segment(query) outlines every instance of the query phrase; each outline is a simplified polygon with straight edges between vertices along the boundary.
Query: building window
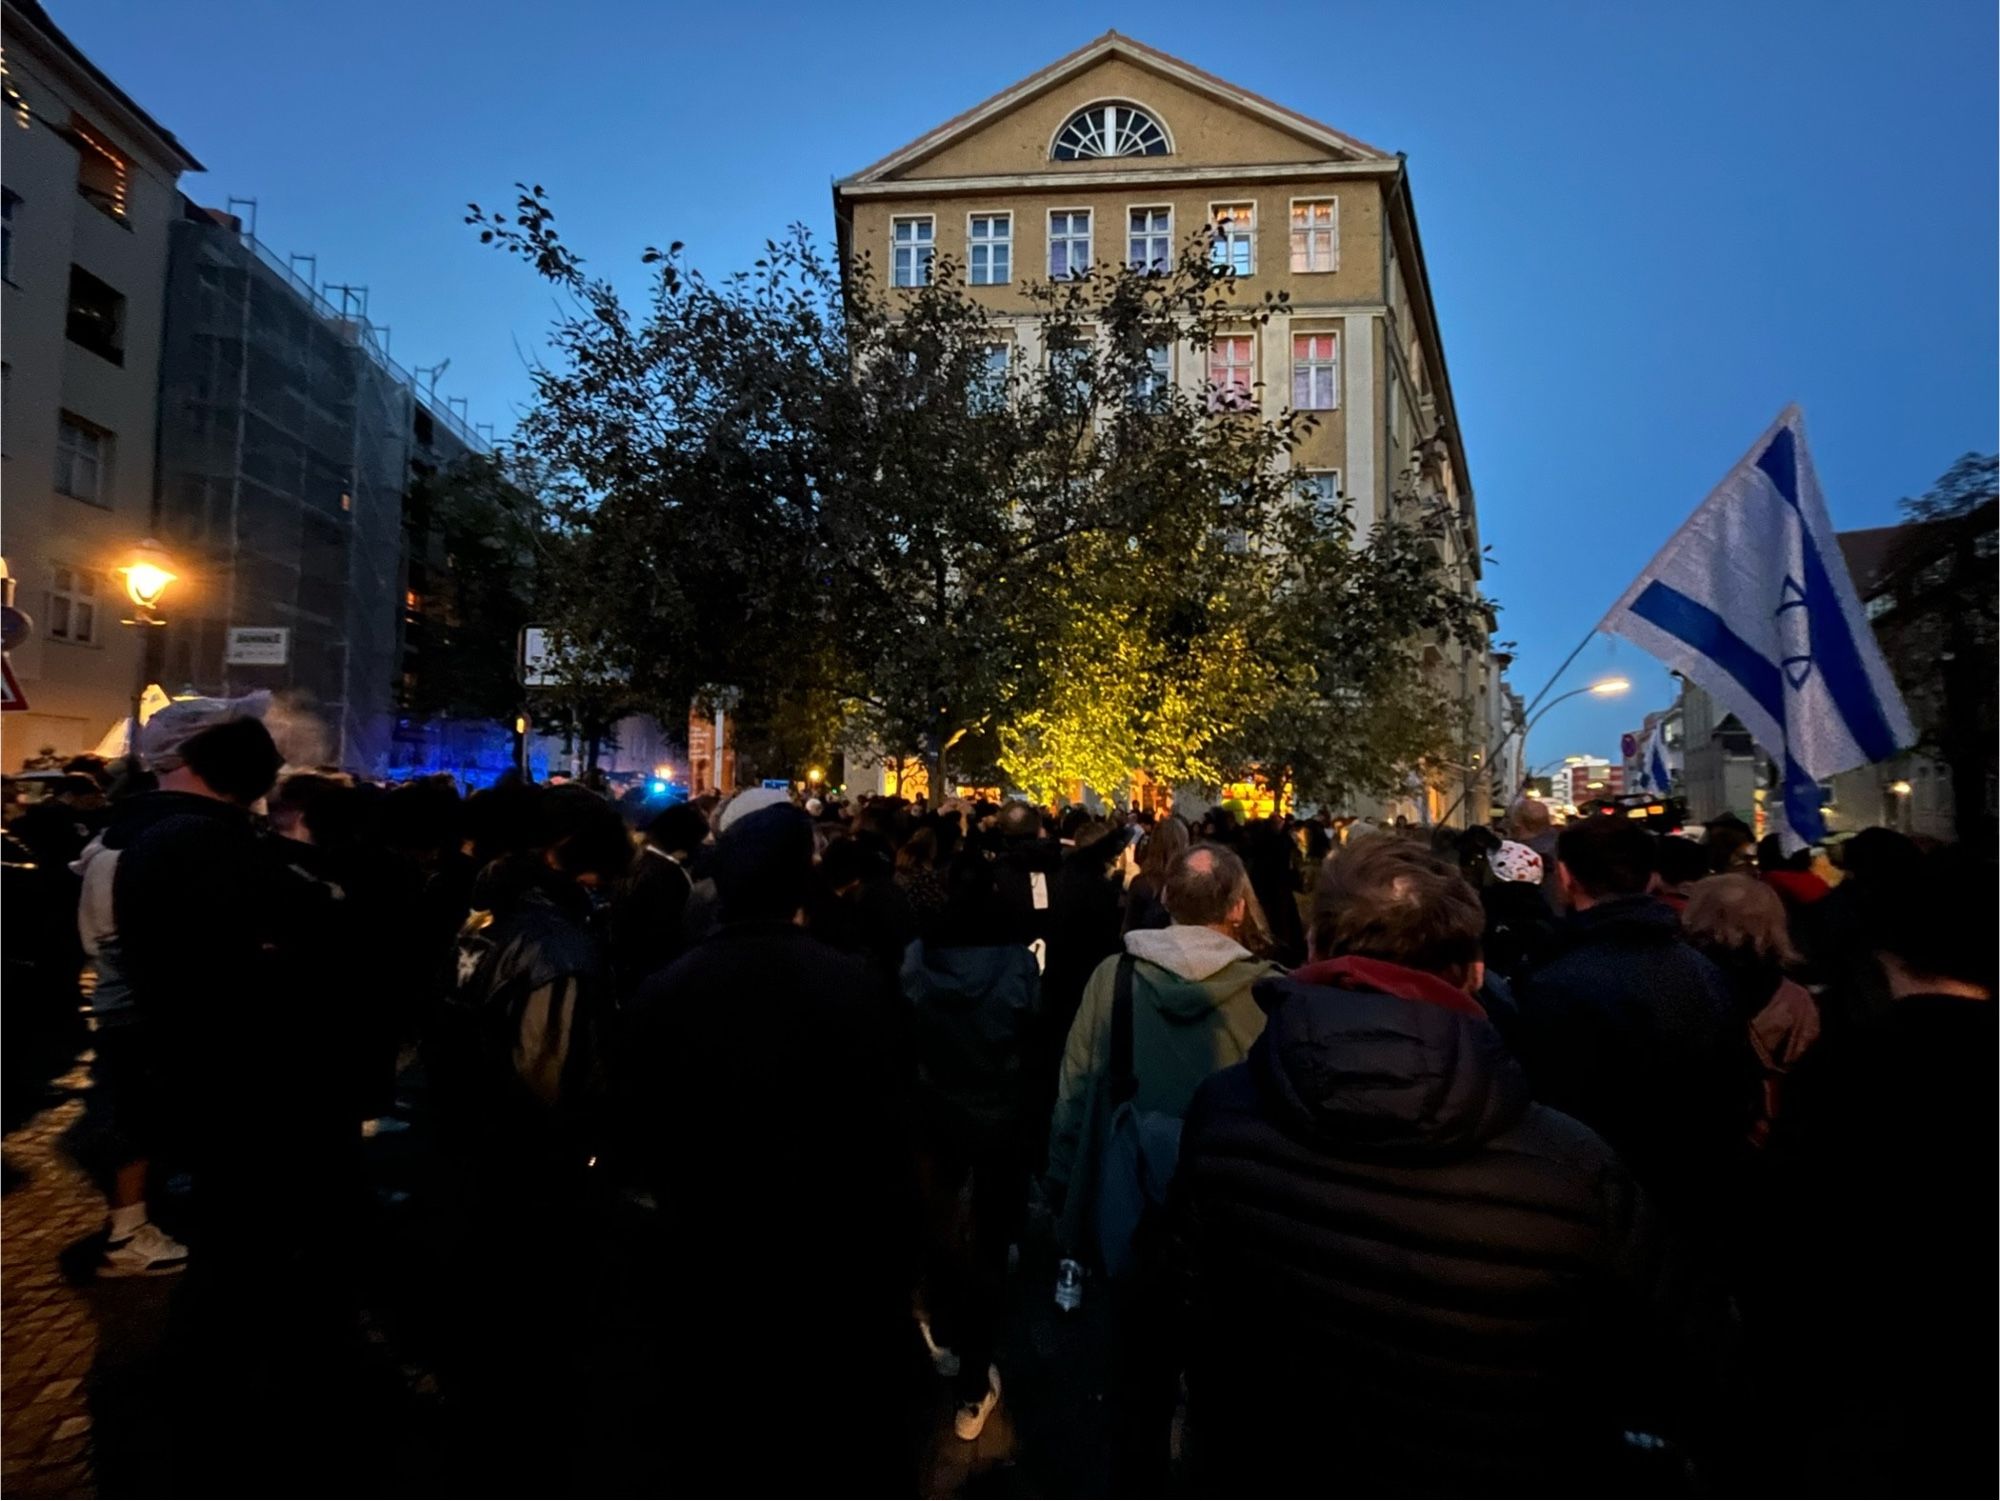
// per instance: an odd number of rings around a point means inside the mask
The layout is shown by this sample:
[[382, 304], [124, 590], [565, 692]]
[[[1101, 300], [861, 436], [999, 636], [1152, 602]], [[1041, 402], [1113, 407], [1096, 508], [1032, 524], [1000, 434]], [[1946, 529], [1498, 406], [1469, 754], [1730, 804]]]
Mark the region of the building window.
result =
[[1291, 270], [1296, 273], [1331, 272], [1338, 269], [1337, 201], [1329, 199], [1294, 201], [1291, 207]]
[[1217, 337], [1209, 347], [1209, 405], [1212, 410], [1247, 410], [1255, 407], [1255, 339], [1251, 334]]
[[1072, 116], [1056, 135], [1051, 152], [1052, 159], [1062, 161], [1169, 154], [1170, 146], [1165, 131], [1147, 112], [1125, 102], [1091, 105]]
[[1053, 376], [1052, 390], [1056, 399], [1071, 408], [1078, 408], [1088, 403], [1089, 393], [1087, 367], [1091, 351], [1087, 344], [1080, 342], [1054, 343], [1049, 350], [1049, 366]]
[[1004, 407], [1010, 364], [1011, 347], [1004, 343], [983, 345], [980, 366], [971, 385], [970, 395], [972, 408], [977, 411], [996, 411]]
[[1211, 256], [1217, 265], [1226, 267], [1239, 277], [1254, 275], [1256, 262], [1255, 239], [1255, 204], [1214, 205], [1212, 216], [1214, 238]]
[[78, 151], [77, 189], [79, 194], [102, 211], [123, 221], [126, 215], [128, 171], [126, 157], [78, 117], [72, 117], [71, 134]]
[[892, 231], [893, 247], [892, 282], [896, 287], [913, 287], [929, 285], [934, 248], [934, 220], [930, 215], [894, 218]]
[[86, 571], [59, 566], [53, 569], [49, 601], [49, 636], [78, 644], [91, 644], [97, 640], [96, 628], [97, 620], [96, 580]]
[[1293, 338], [1293, 407], [1297, 410], [1331, 410], [1338, 406], [1337, 334], [1299, 334]]
[[110, 454], [111, 434], [66, 412], [61, 414], [55, 468], [55, 488], [63, 494], [94, 504], [108, 506], [106, 475]]
[[123, 332], [126, 298], [105, 282], [78, 266], [72, 265], [66, 331], [68, 339], [115, 364], [123, 364]]
[[968, 223], [968, 263], [969, 279], [972, 285], [1005, 285], [1011, 280], [1011, 214], [973, 215]]
[[1051, 211], [1049, 218], [1049, 244], [1048, 265], [1050, 278], [1058, 280], [1087, 273], [1092, 263], [1091, 230], [1091, 216], [1088, 210]]
[[16, 217], [21, 198], [19, 194], [10, 189], [0, 189], [0, 279], [13, 284], [13, 246]]
[[1169, 346], [1163, 343], [1148, 346], [1145, 352], [1145, 366], [1138, 374], [1134, 387], [1134, 405], [1140, 409], [1153, 410], [1164, 405], [1171, 382], [1171, 363]]
[[1172, 211], [1170, 207], [1137, 207], [1129, 210], [1128, 265], [1134, 269], [1158, 273], [1170, 271], [1172, 264]]
[[1329, 524], [1338, 518], [1344, 506], [1341, 490], [1339, 470], [1308, 470], [1303, 473], [1299, 485], [1301, 496], [1312, 508], [1316, 519], [1323, 524]]

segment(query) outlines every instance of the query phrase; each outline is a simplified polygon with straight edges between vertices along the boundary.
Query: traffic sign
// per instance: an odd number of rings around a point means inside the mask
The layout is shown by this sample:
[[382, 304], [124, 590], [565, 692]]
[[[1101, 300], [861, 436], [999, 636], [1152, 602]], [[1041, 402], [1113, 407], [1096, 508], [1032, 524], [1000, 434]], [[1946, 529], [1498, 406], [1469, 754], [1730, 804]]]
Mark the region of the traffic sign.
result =
[[30, 635], [32, 628], [32, 620], [25, 612], [12, 605], [0, 607], [0, 649], [11, 651]]
[[0, 712], [29, 710], [29, 703], [14, 674], [10, 661], [0, 652]]

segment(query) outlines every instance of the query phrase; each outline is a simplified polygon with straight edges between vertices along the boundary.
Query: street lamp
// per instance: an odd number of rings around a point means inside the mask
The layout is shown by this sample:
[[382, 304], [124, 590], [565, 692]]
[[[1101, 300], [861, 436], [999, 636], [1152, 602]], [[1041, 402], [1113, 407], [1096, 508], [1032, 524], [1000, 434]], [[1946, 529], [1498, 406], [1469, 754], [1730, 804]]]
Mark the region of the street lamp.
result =
[[127, 596], [142, 618], [132, 624], [162, 624], [150, 618], [150, 614], [158, 605], [167, 587], [178, 579], [178, 574], [172, 569], [169, 557], [156, 541], [148, 539], [140, 543], [128, 563], [117, 570], [124, 577]]
[[116, 570], [122, 576], [134, 613], [120, 623], [145, 631], [138, 650], [137, 679], [134, 685], [130, 733], [127, 748], [127, 754], [136, 758], [149, 674], [152, 636], [149, 628], [162, 627], [166, 623], [155, 612], [166, 590], [178, 577], [167, 554], [157, 541], [149, 538], [140, 543], [127, 563]]
[[[1603, 698], [1611, 698], [1629, 691], [1631, 684], [1627, 678], [1613, 677], [1600, 680], [1557, 696], [1544, 705], [1524, 723], [1510, 727], [1499, 742], [1486, 752], [1486, 764], [1491, 765], [1516, 733], [1521, 733], [1525, 747], [1527, 736], [1537, 722], [1555, 706], [1571, 698], [1585, 694]], [[1465, 799], [1462, 793], [1438, 820], [1440, 824], [1447, 822]]]
[[1900, 798], [1911, 796], [1913, 789], [1911, 783], [1906, 780], [1898, 780], [1890, 785], [1889, 790], [1892, 794]]
[[821, 781], [823, 777], [823, 773], [821, 769], [817, 767], [813, 767], [809, 769], [807, 776], [809, 783], [816, 787]]

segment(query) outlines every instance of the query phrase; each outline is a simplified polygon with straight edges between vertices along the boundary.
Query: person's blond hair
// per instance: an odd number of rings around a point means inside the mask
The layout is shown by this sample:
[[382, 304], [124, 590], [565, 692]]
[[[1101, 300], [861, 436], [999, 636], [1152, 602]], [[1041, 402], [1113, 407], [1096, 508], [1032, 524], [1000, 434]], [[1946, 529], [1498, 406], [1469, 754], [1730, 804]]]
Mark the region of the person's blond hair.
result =
[[1684, 933], [1700, 948], [1745, 954], [1787, 966], [1798, 963], [1799, 955], [1791, 942], [1784, 904], [1776, 891], [1756, 877], [1735, 873], [1710, 876], [1692, 885], [1681, 919]]

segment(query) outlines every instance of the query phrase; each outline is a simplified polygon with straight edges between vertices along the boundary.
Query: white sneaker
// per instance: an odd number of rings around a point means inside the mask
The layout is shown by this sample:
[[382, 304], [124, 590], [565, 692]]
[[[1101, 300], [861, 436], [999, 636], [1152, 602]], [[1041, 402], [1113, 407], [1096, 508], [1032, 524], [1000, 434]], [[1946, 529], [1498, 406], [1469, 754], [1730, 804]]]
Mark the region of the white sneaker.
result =
[[188, 1248], [170, 1237], [149, 1221], [143, 1224], [128, 1239], [108, 1244], [99, 1261], [96, 1274], [100, 1278], [171, 1275], [185, 1270], [189, 1254]]
[[959, 1439], [969, 1442], [978, 1439], [999, 1400], [1001, 1393], [1001, 1379], [997, 1366], [989, 1366], [987, 1390], [978, 1401], [959, 1404], [954, 1419], [954, 1431]]
[[919, 1318], [919, 1328], [930, 1359], [937, 1374], [945, 1378], [954, 1378], [959, 1374], [961, 1367], [960, 1359], [954, 1351], [936, 1343], [929, 1318]]

